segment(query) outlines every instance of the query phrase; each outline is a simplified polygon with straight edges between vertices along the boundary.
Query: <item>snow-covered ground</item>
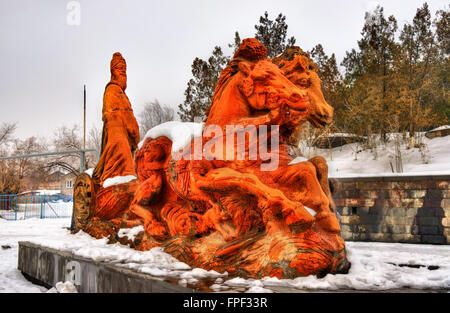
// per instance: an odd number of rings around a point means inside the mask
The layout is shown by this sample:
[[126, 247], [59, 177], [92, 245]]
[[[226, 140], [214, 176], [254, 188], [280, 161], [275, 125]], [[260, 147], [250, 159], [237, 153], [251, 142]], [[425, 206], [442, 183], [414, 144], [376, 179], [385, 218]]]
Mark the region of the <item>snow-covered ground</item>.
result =
[[[403, 173], [392, 173], [391, 162], [395, 170], [395, 141], [391, 140], [386, 144], [379, 143], [376, 149], [363, 151], [358, 143], [349, 144], [339, 147], [331, 149], [318, 149], [302, 147], [303, 152], [307, 158], [319, 155], [326, 158], [329, 168], [329, 176], [334, 177], [381, 176], [414, 175], [435, 175], [450, 174], [450, 136], [440, 137], [429, 139], [423, 136], [420, 141], [425, 145], [421, 148], [406, 149], [407, 143], [400, 143], [403, 169]], [[298, 157], [297, 161], [303, 161], [304, 159]]]
[[[13, 293], [20, 292], [47, 292], [46, 288], [35, 285], [26, 280], [17, 268], [18, 260], [18, 241], [24, 241], [41, 238], [45, 240], [45, 238], [53, 237], [65, 232], [63, 228], [70, 225], [70, 219], [42, 219], [32, 218], [32, 219], [13, 221], [7, 221], [0, 218], [0, 292], [9, 292]], [[8, 246], [12, 248], [5, 248]]]
[[[269, 278], [259, 280], [236, 278], [229, 278], [227, 274], [199, 269], [193, 269], [157, 248], [145, 252], [137, 251], [120, 244], [106, 245], [106, 239], [97, 240], [82, 232], [72, 236], [67, 228], [70, 224], [70, 219], [32, 219], [16, 221], [7, 221], [0, 219], [0, 246], [12, 246], [8, 249], [0, 248], [0, 292], [47, 292], [46, 288], [36, 286], [25, 280], [17, 269], [18, 241], [29, 241], [50, 247], [72, 252], [77, 255], [103, 262], [110, 262], [156, 276], [166, 277], [177, 280], [180, 285], [192, 285], [203, 279], [214, 280], [211, 290], [222, 291], [239, 288], [249, 292], [272, 292], [271, 287], [279, 286], [302, 289], [320, 289], [332, 290], [341, 289], [382, 290], [398, 288], [437, 289], [450, 290], [450, 246], [354, 242], [347, 242], [348, 257], [352, 265], [350, 273], [345, 275], [328, 275], [320, 280], [315, 277], [300, 277], [292, 280]], [[424, 267], [414, 268], [400, 265], [423, 265]], [[438, 269], [430, 270], [427, 266], [438, 266]]]

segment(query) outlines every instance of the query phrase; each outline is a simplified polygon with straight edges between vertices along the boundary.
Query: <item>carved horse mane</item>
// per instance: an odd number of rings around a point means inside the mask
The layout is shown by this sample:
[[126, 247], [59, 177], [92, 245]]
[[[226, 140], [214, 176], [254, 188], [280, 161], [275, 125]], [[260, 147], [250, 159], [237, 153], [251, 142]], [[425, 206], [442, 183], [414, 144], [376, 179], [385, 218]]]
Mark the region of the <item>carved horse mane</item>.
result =
[[219, 77], [210, 106], [205, 113], [206, 116], [208, 116], [210, 109], [220, 95], [229, 80], [239, 71], [238, 64], [243, 61], [248, 60], [246, 61], [256, 62], [267, 58], [267, 50], [265, 46], [261, 44], [255, 39], [244, 39], [242, 44], [236, 51], [231, 62], [224, 69]]

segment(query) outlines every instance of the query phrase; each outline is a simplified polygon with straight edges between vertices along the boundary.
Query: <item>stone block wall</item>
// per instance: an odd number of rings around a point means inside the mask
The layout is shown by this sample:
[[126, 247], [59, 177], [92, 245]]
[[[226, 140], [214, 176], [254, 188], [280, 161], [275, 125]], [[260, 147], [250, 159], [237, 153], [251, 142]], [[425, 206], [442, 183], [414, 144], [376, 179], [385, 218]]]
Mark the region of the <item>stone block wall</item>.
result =
[[347, 178], [331, 179], [333, 184], [333, 195], [340, 218], [342, 238], [349, 241], [369, 241], [392, 242], [438, 244], [450, 244], [450, 175], [444, 176], [408, 176]]

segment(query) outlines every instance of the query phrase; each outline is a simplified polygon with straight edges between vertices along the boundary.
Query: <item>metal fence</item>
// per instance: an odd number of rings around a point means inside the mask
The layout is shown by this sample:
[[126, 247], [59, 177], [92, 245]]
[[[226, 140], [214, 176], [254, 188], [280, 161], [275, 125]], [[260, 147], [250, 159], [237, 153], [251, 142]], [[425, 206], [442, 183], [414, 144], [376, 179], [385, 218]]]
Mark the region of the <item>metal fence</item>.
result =
[[72, 217], [73, 200], [71, 195], [18, 195], [12, 194], [14, 195], [0, 195], [0, 217], [9, 220], [18, 220], [30, 218], [55, 218]]

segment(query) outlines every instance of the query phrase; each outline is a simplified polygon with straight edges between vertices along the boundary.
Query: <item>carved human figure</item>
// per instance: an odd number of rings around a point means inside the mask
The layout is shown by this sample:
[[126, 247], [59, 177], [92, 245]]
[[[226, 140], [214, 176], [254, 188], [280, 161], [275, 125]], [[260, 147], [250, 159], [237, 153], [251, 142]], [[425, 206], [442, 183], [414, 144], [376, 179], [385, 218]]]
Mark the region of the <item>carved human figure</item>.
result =
[[110, 66], [111, 70], [111, 80], [106, 86], [103, 101], [102, 115], [103, 125], [101, 155], [92, 176], [94, 182], [101, 187], [106, 179], [119, 176], [135, 175], [135, 169], [133, 156], [138, 143], [140, 139], [138, 125], [133, 113], [131, 104], [125, 92], [127, 86], [126, 61], [119, 52], [113, 54]]

